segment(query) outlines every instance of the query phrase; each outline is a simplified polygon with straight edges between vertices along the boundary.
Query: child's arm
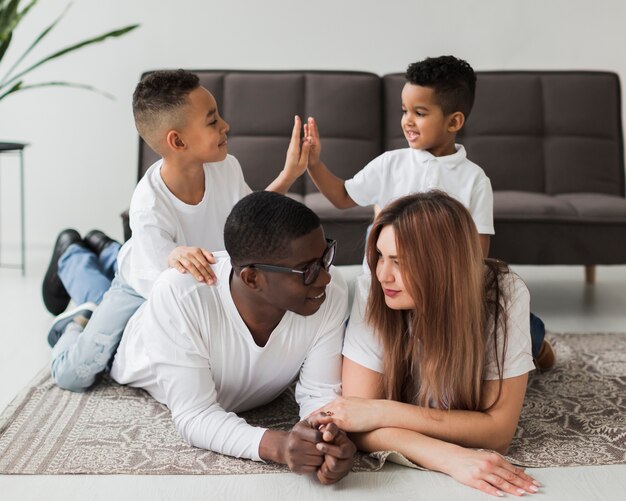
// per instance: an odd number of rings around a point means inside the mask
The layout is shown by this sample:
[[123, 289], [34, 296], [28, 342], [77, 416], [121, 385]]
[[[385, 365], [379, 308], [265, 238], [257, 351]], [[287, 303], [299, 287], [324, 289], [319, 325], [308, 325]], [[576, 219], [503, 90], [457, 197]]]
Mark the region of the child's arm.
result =
[[289, 189], [298, 177], [302, 175], [306, 169], [309, 157], [310, 146], [310, 142], [306, 136], [302, 144], [300, 135], [301, 127], [301, 121], [300, 117], [296, 115], [294, 119], [294, 124], [291, 138], [287, 153], [284, 167], [275, 180], [267, 186], [266, 191], [272, 191], [282, 194], [286, 194]]
[[351, 208], [357, 205], [349, 195], [345, 188], [345, 181], [332, 174], [330, 171], [320, 159], [321, 145], [318, 128], [314, 119], [309, 116], [308, 123], [304, 125], [304, 132], [311, 144], [308, 162], [308, 172], [317, 187], [320, 191], [336, 208], [343, 209]]
[[205, 282], [209, 285], [216, 283], [216, 277], [210, 265], [215, 263], [216, 261], [212, 253], [199, 247], [194, 247], [178, 246], [168, 255], [168, 266], [176, 269], [182, 273], [190, 272], [198, 282]]

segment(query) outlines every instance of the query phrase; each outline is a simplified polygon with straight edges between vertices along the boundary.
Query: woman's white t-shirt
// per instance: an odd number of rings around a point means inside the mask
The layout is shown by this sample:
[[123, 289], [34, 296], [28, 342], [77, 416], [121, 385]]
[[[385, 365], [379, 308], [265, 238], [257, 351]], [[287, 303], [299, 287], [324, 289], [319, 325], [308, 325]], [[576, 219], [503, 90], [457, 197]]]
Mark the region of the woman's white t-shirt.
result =
[[[530, 322], [530, 297], [528, 289], [522, 280], [511, 271], [501, 279], [501, 286], [508, 299], [504, 305], [507, 312], [507, 349], [504, 355], [503, 372], [503, 379], [515, 377], [526, 373], [534, 369], [531, 351]], [[376, 372], [383, 373], [384, 348], [381, 342], [370, 325], [365, 320], [365, 312], [370, 285], [371, 276], [366, 274], [359, 277], [356, 283], [355, 297], [344, 341], [343, 355], [354, 362]], [[499, 378], [494, 344], [488, 342], [484, 380], [495, 380]], [[500, 328], [497, 332], [498, 353], [502, 352], [503, 337]]]

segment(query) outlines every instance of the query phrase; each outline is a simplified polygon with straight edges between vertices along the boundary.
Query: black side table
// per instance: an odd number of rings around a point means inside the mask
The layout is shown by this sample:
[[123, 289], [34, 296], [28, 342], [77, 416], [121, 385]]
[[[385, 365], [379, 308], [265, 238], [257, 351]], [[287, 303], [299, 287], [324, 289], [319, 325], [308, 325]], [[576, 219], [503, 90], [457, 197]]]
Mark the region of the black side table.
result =
[[0, 267], [21, 269], [22, 275], [23, 277], [25, 274], [25, 231], [24, 208], [24, 149], [27, 145], [26, 143], [4, 142], [0, 142], [0, 155], [7, 153], [17, 153], [19, 156], [20, 182], [20, 222], [21, 244], [20, 253], [21, 259], [19, 264], [2, 264], [0, 255]]

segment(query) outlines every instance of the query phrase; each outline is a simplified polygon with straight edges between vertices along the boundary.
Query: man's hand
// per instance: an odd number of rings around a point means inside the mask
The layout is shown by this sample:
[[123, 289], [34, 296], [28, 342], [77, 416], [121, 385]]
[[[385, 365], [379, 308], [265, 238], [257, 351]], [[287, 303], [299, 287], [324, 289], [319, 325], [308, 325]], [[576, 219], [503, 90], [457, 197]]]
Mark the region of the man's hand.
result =
[[168, 257], [168, 266], [176, 269], [182, 273], [190, 272], [198, 282], [205, 282], [209, 285], [214, 284], [217, 279], [210, 265], [215, 263], [216, 261], [212, 253], [199, 247], [189, 247], [181, 246], [174, 249]]
[[321, 424], [319, 418], [319, 413], [314, 413], [307, 418], [307, 422], [316, 429], [319, 429], [322, 434], [322, 442], [317, 443], [316, 447], [319, 451], [324, 453], [324, 461], [316, 473], [318, 480], [323, 484], [331, 484], [336, 482], [348, 474], [352, 467], [353, 463], [353, 458], [356, 451], [356, 446], [347, 436], [345, 432], [339, 429], [335, 423]]
[[304, 126], [304, 138], [309, 142], [310, 146], [309, 156], [308, 160], [309, 166], [317, 166], [320, 162], [321, 149], [322, 149], [318, 128], [314, 118], [309, 116], [307, 123]]
[[329, 424], [320, 426], [324, 442], [318, 443], [316, 447], [319, 451], [324, 453], [324, 461], [316, 473], [318, 480], [323, 484], [331, 484], [336, 482], [348, 474], [352, 467], [356, 446], [347, 436], [345, 432], [340, 430], [333, 422]]
[[324, 455], [316, 448], [316, 444], [322, 441], [322, 433], [305, 421], [299, 421], [289, 432], [274, 430], [267, 430], [262, 437], [259, 447], [259, 455], [261, 459], [268, 460], [287, 465], [291, 471], [300, 474], [311, 474], [316, 472], [324, 461]]
[[299, 421], [287, 435], [283, 451], [284, 463], [288, 466], [291, 471], [300, 474], [316, 472], [323, 462], [324, 458], [323, 453], [317, 449], [316, 444], [322, 441], [322, 433], [313, 427], [306, 421]]

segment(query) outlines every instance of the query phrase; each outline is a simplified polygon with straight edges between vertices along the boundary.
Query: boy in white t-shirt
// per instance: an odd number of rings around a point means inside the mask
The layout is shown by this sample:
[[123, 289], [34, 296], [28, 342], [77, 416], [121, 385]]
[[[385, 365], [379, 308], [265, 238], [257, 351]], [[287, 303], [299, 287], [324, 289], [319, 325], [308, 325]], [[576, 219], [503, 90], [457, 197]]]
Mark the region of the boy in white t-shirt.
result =
[[[315, 474], [322, 483], [334, 483], [349, 472], [356, 447], [338, 427], [320, 430], [315, 421], [307, 419], [312, 412], [335, 398], [341, 387], [341, 353], [348, 301], [347, 286], [340, 273], [331, 268], [335, 252], [335, 242], [325, 238], [318, 216], [301, 203], [276, 193], [257, 192], [249, 195], [236, 204], [226, 222], [224, 232], [226, 252], [215, 253], [217, 284], [211, 288], [170, 268], [156, 280], [149, 298], [129, 321], [112, 366], [111, 375], [118, 383], [145, 389], [158, 401], [167, 405], [179, 434], [192, 445], [232, 456], [286, 463], [293, 472]], [[236, 414], [271, 402], [293, 382], [297, 380], [295, 396], [300, 408], [300, 421], [288, 432], [252, 426]], [[321, 442], [329, 453], [319, 451]]]
[[310, 136], [312, 143], [308, 167], [309, 174], [320, 191], [338, 208], [343, 209], [357, 206], [375, 205], [380, 208], [399, 197], [412, 193], [438, 189], [447, 193], [465, 205], [472, 215], [480, 235], [484, 254], [488, 254], [490, 235], [494, 234], [493, 221], [493, 197], [490, 181], [481, 168], [467, 159], [464, 147], [455, 143], [456, 136], [470, 114], [474, 99], [476, 78], [473, 70], [468, 63], [452, 56], [434, 57], [409, 65], [405, 76], [407, 81], [402, 91], [402, 114], [401, 125], [409, 147], [386, 152], [373, 160], [351, 179], [345, 181], [333, 175], [320, 159], [321, 147], [317, 125], [312, 117], [305, 126], [305, 136]]
[[[85, 243], [76, 232], [65, 231], [59, 238], [43, 285], [44, 295], [58, 300], [45, 302], [66, 307], [70, 297], [77, 303], [82, 303], [97, 293], [103, 298], [96, 310], [94, 302], [87, 302], [57, 318], [48, 336], [49, 343], [53, 345], [51, 371], [54, 382], [66, 390], [81, 391], [90, 386], [112, 359], [127, 321], [148, 295], [155, 279], [165, 268], [174, 267], [183, 273], [188, 272], [199, 282], [213, 284], [216, 280], [210, 264], [216, 261], [207, 249], [220, 250], [224, 248], [222, 232], [225, 220], [234, 204], [251, 191], [245, 182], [238, 160], [227, 154], [228, 124], [220, 117], [214, 97], [200, 84], [197, 75], [183, 70], [153, 72], [139, 83], [133, 95], [133, 111], [138, 132], [148, 145], [163, 157], [150, 167], [135, 189], [130, 206], [130, 224], [134, 236], [122, 246], [116, 261], [117, 274], [106, 294], [91, 285], [90, 278], [101, 272], [96, 267], [84, 268], [88, 258], [97, 261], [118, 248], [101, 236], [102, 249], [92, 249], [93, 231]], [[299, 162], [306, 165], [310, 143], [300, 144], [300, 123], [297, 116], [284, 170], [267, 189], [284, 193], [293, 180], [285, 174]], [[62, 305], [62, 293], [67, 296]]]
[[[463, 146], [455, 143], [456, 136], [469, 116], [474, 102], [476, 79], [474, 71], [467, 62], [452, 56], [440, 56], [410, 64], [405, 75], [407, 81], [401, 93], [402, 107], [401, 126], [409, 147], [386, 152], [373, 160], [351, 179], [345, 181], [333, 175], [320, 159], [321, 145], [317, 125], [312, 117], [305, 126], [305, 134], [312, 142], [308, 166], [309, 174], [318, 188], [336, 208], [344, 209], [356, 206], [376, 205], [376, 211], [401, 196], [437, 189], [445, 192], [462, 203], [470, 212], [478, 230], [484, 257], [489, 255], [490, 236], [494, 234], [493, 213], [493, 194], [489, 179], [479, 166], [468, 160]], [[545, 329], [540, 319], [531, 314], [531, 323], [533, 334], [533, 352], [541, 368], [549, 368], [554, 362], [554, 355], [549, 344], [544, 341]]]

